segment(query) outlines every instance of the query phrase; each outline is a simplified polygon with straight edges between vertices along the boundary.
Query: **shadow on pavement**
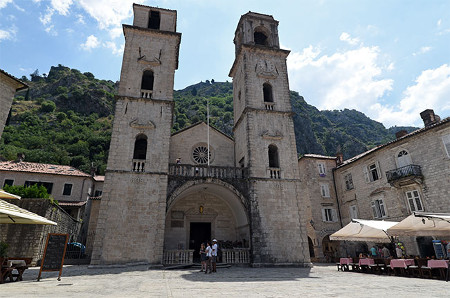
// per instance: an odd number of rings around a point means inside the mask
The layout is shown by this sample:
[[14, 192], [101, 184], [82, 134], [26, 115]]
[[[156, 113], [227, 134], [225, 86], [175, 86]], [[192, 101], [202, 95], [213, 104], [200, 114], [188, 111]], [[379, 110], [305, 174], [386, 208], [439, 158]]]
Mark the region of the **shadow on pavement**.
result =
[[221, 269], [214, 273], [206, 274], [203, 272], [190, 270], [184, 274], [180, 275], [180, 277], [193, 282], [250, 282], [273, 281], [285, 281], [309, 278], [318, 278], [310, 276], [311, 268], [294, 268], [290, 267], [270, 268], [251, 268], [247, 267], [243, 268], [239, 267], [230, 267], [232, 268]]

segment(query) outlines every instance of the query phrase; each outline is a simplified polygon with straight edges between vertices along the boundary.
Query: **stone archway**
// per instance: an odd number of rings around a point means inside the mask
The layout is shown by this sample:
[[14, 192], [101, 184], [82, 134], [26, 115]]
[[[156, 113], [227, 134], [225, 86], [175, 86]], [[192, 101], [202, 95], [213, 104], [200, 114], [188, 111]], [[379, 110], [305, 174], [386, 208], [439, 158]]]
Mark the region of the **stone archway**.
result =
[[[250, 231], [247, 207], [244, 205], [245, 197], [241, 194], [232, 186], [220, 180], [214, 180], [210, 179], [199, 181], [188, 181], [176, 189], [167, 200], [166, 212], [164, 246], [164, 251], [177, 250], [189, 250], [193, 251], [193, 258], [196, 259], [196, 255], [201, 242], [215, 238], [219, 241], [221, 248], [232, 249], [238, 247], [249, 248]], [[209, 236], [209, 239], [204, 239]]]

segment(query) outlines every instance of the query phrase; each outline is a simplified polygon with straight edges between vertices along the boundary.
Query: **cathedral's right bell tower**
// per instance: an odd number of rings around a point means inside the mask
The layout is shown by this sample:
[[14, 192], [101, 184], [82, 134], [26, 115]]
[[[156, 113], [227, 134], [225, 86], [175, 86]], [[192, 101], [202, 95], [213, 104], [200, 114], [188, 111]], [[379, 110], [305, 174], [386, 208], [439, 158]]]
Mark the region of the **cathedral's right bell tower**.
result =
[[301, 191], [295, 138], [286, 61], [289, 51], [279, 48], [278, 23], [272, 16], [250, 12], [241, 16], [235, 34], [235, 59], [229, 75], [233, 78], [235, 155], [237, 166], [249, 168], [249, 187], [252, 258], [253, 266], [278, 265], [291, 265], [310, 266], [304, 211], [300, 199]]

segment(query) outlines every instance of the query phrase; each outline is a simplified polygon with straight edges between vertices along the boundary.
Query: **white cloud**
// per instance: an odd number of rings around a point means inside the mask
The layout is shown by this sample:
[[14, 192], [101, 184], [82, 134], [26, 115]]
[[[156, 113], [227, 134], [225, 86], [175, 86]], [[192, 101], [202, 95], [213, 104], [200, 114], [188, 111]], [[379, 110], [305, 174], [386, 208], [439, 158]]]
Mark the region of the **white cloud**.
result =
[[423, 47], [421, 47], [418, 52], [413, 53], [413, 56], [415, 56], [429, 52], [432, 48], [433, 47], [425, 46]]
[[13, 25], [12, 27], [7, 30], [4, 30], [0, 29], [0, 43], [3, 40], [11, 40], [15, 38], [17, 33], [17, 28]]
[[112, 50], [112, 54], [115, 55], [122, 55], [124, 48], [124, 44], [122, 43], [118, 48], [115, 42], [108, 41], [104, 43], [103, 46]]
[[12, 0], [0, 0], [0, 9], [1, 9], [7, 6], [8, 3], [12, 3]]
[[77, 17], [77, 23], [84, 24], [85, 24], [84, 17], [82, 14], [78, 14]]
[[416, 79], [414, 85], [407, 87], [398, 106], [389, 106], [383, 107], [379, 105], [372, 107], [379, 110], [375, 112], [379, 115], [376, 119], [388, 125], [410, 125], [423, 126], [419, 117], [419, 113], [426, 109], [433, 109], [437, 114], [442, 113], [441, 117], [447, 117], [450, 111], [450, 66], [445, 64], [435, 69], [429, 69], [422, 72]]
[[93, 35], [89, 35], [85, 43], [83, 44], [81, 44], [81, 48], [87, 51], [90, 51], [95, 48], [99, 47], [100, 43], [97, 38]]
[[132, 5], [136, 0], [124, 0], [120, 1], [116, 0], [115, 1], [107, 0], [78, 0], [80, 6], [93, 18], [98, 22], [100, 29], [105, 30], [109, 30], [111, 36], [115, 38], [120, 35], [117, 34], [119, 28], [120, 31], [122, 21], [132, 16]]
[[51, 5], [53, 9], [57, 11], [60, 15], [64, 15], [65, 16], [69, 13], [69, 9], [73, 2], [73, 0], [51, 0]]
[[52, 17], [54, 13], [54, 10], [52, 8], [48, 7], [47, 6], [46, 12], [45, 14], [40, 16], [39, 19], [44, 26], [50, 25]]
[[340, 35], [340, 40], [349, 43], [351, 45], [356, 45], [360, 43], [360, 40], [357, 38], [351, 38], [351, 37], [348, 33], [344, 32]]
[[306, 100], [320, 109], [334, 109], [353, 108], [365, 112], [387, 92], [392, 90], [393, 80], [380, 78], [383, 72], [393, 68], [392, 63], [382, 67], [378, 47], [361, 47], [357, 49], [343, 52], [339, 52], [329, 55], [321, 55], [320, 49], [310, 46], [299, 53], [292, 53], [288, 58], [288, 65], [291, 89], [298, 90], [305, 95]]

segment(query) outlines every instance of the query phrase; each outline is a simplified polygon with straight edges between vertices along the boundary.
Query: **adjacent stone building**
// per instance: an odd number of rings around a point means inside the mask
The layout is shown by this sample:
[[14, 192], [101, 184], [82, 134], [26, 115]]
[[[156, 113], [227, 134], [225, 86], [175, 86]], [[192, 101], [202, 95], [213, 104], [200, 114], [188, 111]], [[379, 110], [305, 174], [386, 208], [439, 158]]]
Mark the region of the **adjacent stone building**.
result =
[[181, 34], [176, 32], [176, 11], [134, 4], [134, 26], [124, 25], [125, 47], [110, 150], [102, 198], [98, 215], [91, 264], [98, 265], [142, 262], [152, 264], [190, 263], [197, 257], [200, 243], [217, 237], [221, 245], [222, 261], [230, 263], [249, 263], [254, 266], [281, 265], [310, 266], [306, 229], [306, 214], [303, 205], [288, 82], [286, 61], [289, 51], [279, 48], [278, 22], [271, 16], [250, 12], [240, 18], [235, 34], [236, 57], [229, 75], [233, 78], [234, 100], [234, 139], [201, 122], [171, 135], [173, 112], [173, 87], [174, 73], [178, 66], [178, 54]]
[[[344, 226], [353, 218], [400, 221], [408, 216], [414, 211], [441, 212], [450, 212], [450, 117], [442, 120], [431, 110], [426, 110], [420, 114], [424, 121], [425, 127], [408, 134], [404, 131], [398, 132], [396, 140], [374, 148], [350, 159], [337, 166], [335, 173], [335, 181], [342, 220]], [[434, 254], [430, 237], [400, 238], [406, 245], [407, 253], [425, 256]]]
[[307, 213], [307, 226], [309, 249], [311, 258], [316, 261], [331, 261], [336, 255], [339, 250], [339, 242], [334, 241], [330, 241], [329, 236], [340, 229], [342, 225], [340, 218], [339, 206], [337, 201], [334, 183], [334, 171], [336, 167], [337, 159], [336, 157], [325, 156], [313, 154], [305, 154], [299, 158], [298, 163], [300, 173], [302, 194], [305, 199], [304, 207]]
[[28, 88], [28, 86], [13, 76], [4, 71], [0, 69], [0, 137], [1, 137], [5, 124], [9, 114], [10, 109], [14, 96], [17, 91], [22, 90]]

